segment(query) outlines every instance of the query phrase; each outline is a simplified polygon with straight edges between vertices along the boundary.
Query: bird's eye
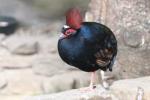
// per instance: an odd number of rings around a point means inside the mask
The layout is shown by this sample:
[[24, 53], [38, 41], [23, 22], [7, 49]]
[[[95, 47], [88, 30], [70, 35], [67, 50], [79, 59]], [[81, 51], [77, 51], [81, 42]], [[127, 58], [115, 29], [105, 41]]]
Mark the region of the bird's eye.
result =
[[71, 33], [70, 29], [69, 31], [68, 29], [65, 33], [66, 35], [70, 35]]

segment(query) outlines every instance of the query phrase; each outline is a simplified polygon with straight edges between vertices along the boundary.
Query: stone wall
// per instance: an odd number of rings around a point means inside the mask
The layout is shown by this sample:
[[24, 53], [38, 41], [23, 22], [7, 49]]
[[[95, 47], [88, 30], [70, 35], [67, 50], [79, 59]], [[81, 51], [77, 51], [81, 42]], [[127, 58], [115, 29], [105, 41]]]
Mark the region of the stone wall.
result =
[[115, 35], [116, 35], [118, 42], [118, 54], [116, 63], [113, 70], [114, 77], [118, 79], [127, 78], [132, 78], [150, 75], [150, 61], [150, 33], [150, 1], [148, 0], [121, 0], [123, 1], [117, 0], [91, 0], [91, 2], [89, 5], [89, 10], [86, 14], [86, 18], [85, 19], [89, 21], [94, 21], [99, 22], [106, 25], [111, 28]]

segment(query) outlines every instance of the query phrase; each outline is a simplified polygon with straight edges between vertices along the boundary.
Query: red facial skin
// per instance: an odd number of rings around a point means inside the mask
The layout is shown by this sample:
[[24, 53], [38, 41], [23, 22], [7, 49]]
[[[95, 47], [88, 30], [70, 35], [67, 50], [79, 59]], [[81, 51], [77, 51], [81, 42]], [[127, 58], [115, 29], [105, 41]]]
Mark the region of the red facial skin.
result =
[[65, 33], [62, 33], [66, 36], [64, 37], [67, 37], [72, 34], [76, 32], [76, 30], [72, 29], [68, 29], [68, 31], [67, 29]]
[[64, 38], [65, 38], [77, 32], [75, 31], [80, 28], [82, 23], [82, 17], [79, 10], [80, 9], [74, 8], [70, 9], [69, 10], [66, 14], [66, 25], [70, 27], [69, 29], [64, 32], [66, 33], [64, 33], [59, 37]]

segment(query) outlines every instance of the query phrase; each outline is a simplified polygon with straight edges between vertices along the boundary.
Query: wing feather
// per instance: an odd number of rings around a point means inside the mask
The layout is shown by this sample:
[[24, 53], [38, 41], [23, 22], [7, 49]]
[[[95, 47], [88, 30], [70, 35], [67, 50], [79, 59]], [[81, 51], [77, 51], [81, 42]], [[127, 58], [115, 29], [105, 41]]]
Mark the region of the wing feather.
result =
[[113, 54], [110, 50], [106, 49], [101, 49], [97, 52], [96, 52], [95, 56], [96, 58], [96, 62], [99, 66], [103, 67], [107, 66], [110, 62], [113, 55]]

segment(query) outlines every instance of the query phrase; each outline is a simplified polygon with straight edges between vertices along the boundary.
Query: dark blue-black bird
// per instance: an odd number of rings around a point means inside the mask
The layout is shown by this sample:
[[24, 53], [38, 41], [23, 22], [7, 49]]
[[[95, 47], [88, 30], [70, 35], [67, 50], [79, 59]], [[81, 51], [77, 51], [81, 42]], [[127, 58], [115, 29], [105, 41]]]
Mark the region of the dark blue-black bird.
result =
[[[70, 9], [66, 14], [66, 25], [64, 25], [61, 31], [62, 32], [60, 38], [58, 42], [58, 50], [59, 54], [63, 61], [64, 61], [68, 64], [78, 68], [83, 71], [90, 72], [94, 72], [99, 69], [103, 70], [104, 71], [108, 71], [106, 70], [112, 71], [112, 67], [114, 63], [117, 53], [117, 41], [112, 31], [107, 27], [106, 26], [99, 23], [93, 22], [83, 22], [82, 19], [80, 12], [78, 9], [72, 8], [74, 9]], [[93, 80], [91, 80], [91, 85], [93, 85]]]
[[19, 23], [15, 18], [7, 16], [0, 16], [0, 34], [4, 34], [8, 36], [9, 35], [13, 34], [19, 26]]

